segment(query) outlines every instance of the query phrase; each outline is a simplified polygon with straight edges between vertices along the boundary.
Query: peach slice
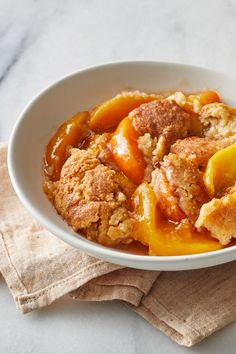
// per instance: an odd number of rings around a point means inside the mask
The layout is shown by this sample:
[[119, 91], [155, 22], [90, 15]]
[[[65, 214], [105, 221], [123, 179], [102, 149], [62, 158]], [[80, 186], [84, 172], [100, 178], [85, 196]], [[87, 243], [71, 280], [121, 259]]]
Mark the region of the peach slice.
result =
[[217, 92], [213, 91], [204, 91], [200, 93], [195, 95], [189, 95], [187, 98], [187, 99], [189, 102], [193, 102], [196, 98], [200, 100], [199, 101], [202, 106], [208, 104], [218, 102], [220, 102], [220, 98]]
[[134, 235], [135, 239], [139, 241], [145, 245], [149, 245], [151, 234], [156, 234], [156, 207], [157, 203], [155, 195], [153, 190], [151, 186], [147, 182], [143, 182], [136, 190], [133, 195], [132, 200], [134, 208], [134, 214], [137, 221], [136, 226], [136, 231]]
[[233, 185], [236, 181], [236, 166], [235, 162], [236, 156], [236, 145], [234, 144], [216, 152], [209, 160], [204, 174], [203, 180], [209, 195], [213, 197], [216, 193], [225, 188]]
[[170, 223], [162, 218], [162, 216], [157, 206], [156, 198], [151, 186], [146, 181], [138, 187], [133, 196], [134, 212], [137, 221], [136, 228], [135, 238], [145, 245], [149, 245], [149, 255], [154, 256], [171, 256], [193, 254], [208, 252], [218, 250], [223, 248], [218, 241], [210, 237], [210, 233], [206, 231], [202, 232], [197, 232], [191, 224], [185, 219], [179, 225]]
[[137, 91], [133, 92], [125, 92], [118, 95], [106, 101], [97, 107], [91, 112], [91, 116], [89, 124], [91, 129], [97, 132], [103, 132], [112, 128], [119, 124], [121, 120], [127, 116], [129, 112], [136, 108], [142, 104], [158, 99], [159, 96], [152, 94], [147, 94]]
[[55, 181], [59, 179], [62, 166], [66, 160], [68, 156], [68, 147], [76, 147], [82, 137], [84, 137], [88, 129], [87, 123], [89, 116], [89, 112], [80, 112], [65, 122], [58, 128], [56, 132], [52, 137], [47, 145], [44, 158], [45, 166], [45, 173], [49, 178], [50, 180]]
[[141, 183], [143, 179], [146, 165], [145, 164], [143, 154], [138, 147], [137, 138], [138, 140], [138, 134], [133, 127], [130, 119], [127, 117], [121, 121], [121, 122], [114, 133], [110, 141], [110, 146], [113, 156], [115, 162], [118, 167], [124, 174], [127, 177], [134, 183], [137, 185]]

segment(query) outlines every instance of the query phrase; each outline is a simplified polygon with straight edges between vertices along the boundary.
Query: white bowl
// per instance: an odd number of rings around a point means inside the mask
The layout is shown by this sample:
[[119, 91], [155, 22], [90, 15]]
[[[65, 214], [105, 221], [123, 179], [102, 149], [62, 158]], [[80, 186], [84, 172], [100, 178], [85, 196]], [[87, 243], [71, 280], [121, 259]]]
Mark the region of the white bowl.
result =
[[152, 270], [177, 270], [203, 268], [231, 261], [236, 259], [236, 246], [217, 251], [202, 254], [181, 256], [157, 256], [153, 257], [130, 254], [105, 247], [85, 239], [82, 235], [76, 233], [62, 220], [44, 194], [42, 188], [42, 160], [45, 147], [51, 135], [61, 123], [79, 111], [88, 110], [119, 92], [123, 90], [136, 89], [149, 92], [173, 90], [180, 90], [193, 92], [208, 88], [216, 90], [227, 103], [236, 105], [235, 97], [236, 87], [236, 81], [225, 75], [202, 68], [171, 63], [145, 62], [134, 61], [108, 64], [81, 71], [64, 78], [46, 89], [31, 101], [20, 116], [13, 130], [10, 140], [8, 154], [8, 162], [10, 177], [16, 192], [25, 206], [37, 221], [52, 233], [71, 245], [96, 257], [118, 264], [136, 268]]

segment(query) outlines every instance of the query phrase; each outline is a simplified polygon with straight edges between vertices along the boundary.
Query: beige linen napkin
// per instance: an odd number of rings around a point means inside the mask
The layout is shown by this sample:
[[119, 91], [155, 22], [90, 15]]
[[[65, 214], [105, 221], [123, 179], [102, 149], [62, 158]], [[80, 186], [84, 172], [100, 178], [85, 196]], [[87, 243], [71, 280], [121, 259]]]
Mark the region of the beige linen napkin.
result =
[[4, 277], [18, 307], [24, 313], [48, 305], [65, 294], [70, 293], [71, 297], [78, 300], [97, 301], [118, 299], [127, 302], [129, 306], [152, 324], [181, 345], [191, 346], [236, 319], [236, 261], [225, 265], [202, 270], [179, 272], [154, 272], [125, 268], [96, 259], [79, 251], [66, 244], [45, 230], [35, 222], [21, 204], [13, 191], [8, 175], [6, 161], [6, 145], [0, 143], [0, 193], [1, 197], [0, 210], [0, 271]]

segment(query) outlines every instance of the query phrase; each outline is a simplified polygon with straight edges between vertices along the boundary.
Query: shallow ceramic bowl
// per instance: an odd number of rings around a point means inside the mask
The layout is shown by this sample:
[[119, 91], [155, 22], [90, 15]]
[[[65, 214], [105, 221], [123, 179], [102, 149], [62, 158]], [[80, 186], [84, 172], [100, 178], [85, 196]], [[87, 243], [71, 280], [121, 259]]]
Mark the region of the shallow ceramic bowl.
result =
[[138, 90], [152, 92], [158, 92], [172, 90], [180, 90], [193, 92], [208, 88], [216, 90], [227, 103], [236, 105], [235, 97], [236, 87], [236, 80], [223, 74], [197, 67], [170, 63], [148, 62], [138, 62], [134, 61], [109, 64], [95, 67], [75, 73], [62, 79], [46, 89], [31, 101], [20, 116], [14, 128], [10, 139], [8, 157], [8, 163], [11, 180], [17, 194], [25, 206], [37, 221], [52, 233], [71, 245], [96, 257], [118, 264], [136, 268], [154, 270], [174, 270], [193, 269], [211, 266], [231, 261], [236, 259], [236, 246], [231, 247], [221, 250], [203, 254], [180, 256], [153, 257], [129, 254], [102, 246], [88, 240], [76, 233], [62, 220], [46, 197], [42, 189], [42, 161], [45, 147], [49, 139], [57, 127], [64, 121], [79, 111], [88, 110], [123, 90]]

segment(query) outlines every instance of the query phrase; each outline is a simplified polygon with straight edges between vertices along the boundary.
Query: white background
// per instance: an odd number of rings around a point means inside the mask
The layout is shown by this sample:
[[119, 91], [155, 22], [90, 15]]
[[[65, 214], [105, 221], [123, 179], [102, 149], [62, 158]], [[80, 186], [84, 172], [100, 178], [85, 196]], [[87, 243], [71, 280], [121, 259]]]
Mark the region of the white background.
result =
[[[0, 141], [7, 141], [11, 130], [17, 116], [31, 98], [48, 85], [65, 75], [88, 66], [116, 60], [141, 59], [178, 62], [203, 66], [229, 73], [236, 76], [236, 1], [231, 0], [172, 0], [99, 0], [0, 0]], [[131, 353], [165, 353], [234, 354], [236, 345], [236, 324], [231, 325], [208, 338], [198, 346], [188, 349], [179, 346], [120, 303], [77, 303], [65, 298], [45, 309], [24, 316], [19, 313], [3, 280], [0, 275], [0, 353], [24, 354], [45, 353], [90, 353], [94, 354]]]

